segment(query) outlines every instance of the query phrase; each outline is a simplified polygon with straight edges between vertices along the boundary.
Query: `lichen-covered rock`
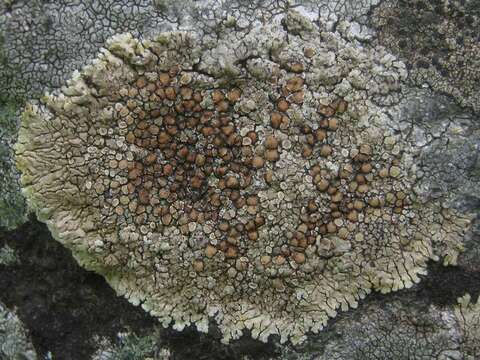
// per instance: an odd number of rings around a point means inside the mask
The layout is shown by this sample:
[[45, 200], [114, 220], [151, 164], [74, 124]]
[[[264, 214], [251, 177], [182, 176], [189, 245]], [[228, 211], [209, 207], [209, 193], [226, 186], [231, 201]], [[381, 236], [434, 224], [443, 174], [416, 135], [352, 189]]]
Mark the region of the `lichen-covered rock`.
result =
[[478, 221], [480, 217], [480, 163], [478, 159], [478, 149], [480, 149], [480, 126], [471, 112], [457, 105], [454, 100], [449, 97], [437, 94], [429, 89], [406, 88], [403, 93], [401, 102], [388, 110], [391, 118], [396, 120], [391, 123], [393, 130], [408, 135], [415, 161], [419, 166], [417, 177], [416, 188], [422, 192], [422, 197], [430, 199], [442, 199], [445, 205], [453, 208], [463, 213], [473, 213], [475, 218], [463, 241], [465, 249], [459, 258], [458, 265], [475, 272], [480, 266], [479, 248], [480, 230]]
[[448, 308], [443, 309], [433, 305], [428, 305], [424, 300], [404, 294], [404, 296], [392, 296], [387, 303], [381, 300], [375, 300], [365, 305], [361, 311], [343, 316], [330, 327], [327, 333], [314, 336], [303, 344], [294, 348], [284, 347], [279, 358], [287, 360], [305, 360], [309, 359], [328, 360], [397, 360], [401, 359], [418, 360], [440, 359], [445, 360], [464, 359], [462, 349], [463, 337], [452, 309]]
[[0, 247], [0, 265], [9, 266], [17, 263], [19, 260], [15, 251], [15, 250], [10, 247], [6, 244], [4, 246]]
[[[0, 93], [0, 228], [13, 229], [26, 221], [27, 215], [27, 211], [25, 201], [20, 192], [19, 179], [19, 173], [15, 166], [13, 158], [13, 145], [16, 139], [17, 129], [18, 128], [17, 119], [15, 113], [17, 108], [10, 102], [4, 102]], [[0, 62], [1, 60], [1, 50], [0, 52]]]
[[480, 301], [477, 297], [477, 302], [472, 301], [471, 297], [468, 293], [458, 299], [458, 304], [455, 308], [455, 314], [459, 323], [461, 331], [463, 336], [462, 349], [465, 355], [465, 360], [470, 360], [477, 359], [480, 355]]
[[394, 0], [392, 1], [383, 1], [373, 12], [370, 22], [376, 30], [379, 42], [404, 59], [408, 64], [411, 71], [410, 80], [419, 85], [427, 84], [437, 92], [451, 95], [462, 105], [480, 112], [480, 41], [478, 29], [480, 25], [480, 5], [478, 0], [459, 1], [455, 0], [438, 1], [422, 0]]
[[268, 22], [293, 7], [317, 14], [321, 12], [328, 20], [328, 24], [334, 24], [344, 11], [352, 15], [365, 14], [371, 5], [379, 0], [363, 0], [318, 1], [302, 0], [293, 2], [289, 0], [256, 0], [248, 1], [216, 0], [185, 0], [175, 1], [153, 0], [90, 0], [73, 2], [69, 0], [46, 1], [40, 0], [15, 0], [6, 2], [0, 1], [0, 47], [4, 44], [5, 60], [0, 67], [0, 94], [15, 100], [19, 97], [38, 97], [45, 91], [60, 87], [70, 76], [73, 71], [82, 67], [112, 35], [128, 32], [135, 36], [152, 36], [165, 31], [193, 31], [206, 43], [214, 41], [224, 26], [234, 29], [240, 35], [252, 28]]
[[20, 319], [2, 303], [0, 301], [0, 359], [5, 360], [36, 360], [37, 356], [35, 352], [32, 344], [26, 333], [26, 331]]
[[167, 360], [172, 359], [171, 351], [166, 347], [161, 345], [161, 340], [158, 331], [153, 331], [152, 333], [144, 336], [139, 336], [133, 333], [119, 333], [115, 344], [106, 339], [101, 339], [97, 340], [98, 345], [98, 349], [92, 357], [91, 360]]
[[[236, 30], [241, 37], [249, 29], [270, 21], [292, 7], [315, 16], [322, 13], [322, 21], [330, 27], [344, 14], [350, 19], [366, 14], [371, 5], [375, 5], [378, 0], [368, 1], [317, 1], [303, 0], [294, 2], [283, 0], [256, 1], [206, 0], [159, 1], [155, 0], [103, 0], [73, 1], [9, 0], [0, 2], [0, 110], [3, 114], [3, 100], [7, 100], [18, 108], [23, 107], [26, 98], [37, 98], [47, 91], [59, 88], [75, 69], [79, 69], [91, 58], [110, 36], [118, 33], [129, 32], [135, 36], [150, 36], [163, 31], [181, 30], [194, 32], [207, 44], [213, 42], [224, 26]], [[0, 136], [0, 226], [12, 229], [24, 222], [26, 210], [24, 200], [18, 189], [18, 175], [12, 164], [11, 138]], [[3, 127], [12, 125], [0, 121], [0, 132]]]
[[389, 292], [413, 286], [426, 271], [426, 261], [440, 259], [446, 264], [454, 264], [462, 247], [462, 238], [470, 219], [442, 206], [442, 201], [424, 196], [429, 190], [416, 187], [419, 165], [414, 161], [415, 145], [407, 135], [395, 132], [385, 108], [397, 104], [406, 75], [404, 64], [382, 48], [365, 48], [318, 27], [299, 14], [291, 11], [281, 20], [251, 30], [242, 37], [227, 25], [218, 39], [210, 44], [186, 32], [167, 33], [139, 40], [129, 34], [113, 36], [92, 63], [75, 73], [61, 92], [43, 97], [43, 105], [29, 104], [23, 115], [16, 150], [24, 194], [40, 219], [47, 223], [55, 238], [70, 248], [81, 264], [104, 275], [115, 290], [133, 303], [141, 305], [164, 324], [179, 330], [194, 323], [199, 331], [207, 331], [209, 317], [216, 320], [226, 341], [237, 338], [248, 328], [253, 337], [266, 341], [271, 334], [279, 334], [282, 341], [301, 342], [308, 331], [317, 332], [339, 311], [354, 307], [372, 291]]
[[440, 311], [433, 307], [425, 309], [418, 302], [405, 305], [394, 301], [387, 304], [383, 307], [371, 307], [363, 312], [357, 322], [347, 322], [342, 328], [342, 324], [338, 324], [342, 338], [341, 342], [331, 342], [326, 346], [326, 350], [319, 359], [326, 360], [340, 360], [409, 359], [424, 360], [436, 359], [443, 360], [462, 359], [462, 353], [460, 349], [461, 337], [455, 322], [455, 318], [451, 311]]

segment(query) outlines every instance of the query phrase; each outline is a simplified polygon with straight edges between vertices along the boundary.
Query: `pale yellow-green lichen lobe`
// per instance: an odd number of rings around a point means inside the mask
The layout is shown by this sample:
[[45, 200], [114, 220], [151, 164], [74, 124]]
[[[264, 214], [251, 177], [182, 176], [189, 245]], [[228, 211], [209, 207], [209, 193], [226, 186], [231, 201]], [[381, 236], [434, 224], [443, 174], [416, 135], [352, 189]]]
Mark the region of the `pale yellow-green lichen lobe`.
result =
[[476, 302], [472, 300], [471, 295], [467, 293], [463, 296], [457, 299], [458, 304], [454, 307], [454, 312], [460, 327], [463, 338], [462, 349], [465, 355], [465, 359], [472, 360], [476, 358], [480, 353], [480, 296]]
[[16, 151], [25, 194], [42, 221], [46, 222], [55, 238], [70, 248], [81, 265], [103, 274], [115, 290], [154, 315], [166, 326], [172, 324], [178, 331], [193, 323], [201, 331], [208, 331], [208, 318], [215, 318], [227, 341], [240, 337], [245, 329], [265, 342], [272, 333], [280, 335], [282, 341], [301, 342], [308, 331], [318, 332], [339, 311], [354, 307], [373, 290], [385, 293], [413, 286], [426, 271], [427, 260], [442, 257], [446, 263], [455, 261], [467, 222], [433, 202], [420, 202], [414, 190], [415, 175], [407, 141], [387, 127], [387, 114], [380, 104], [392, 104], [406, 74], [403, 64], [381, 49], [362, 49], [334, 34], [320, 31], [293, 12], [283, 22], [258, 29], [240, 41], [233, 36], [206, 51], [187, 33], [171, 33], [143, 41], [126, 34], [113, 37], [92, 63], [76, 73], [58, 95], [46, 95], [43, 106], [31, 106], [26, 109]]

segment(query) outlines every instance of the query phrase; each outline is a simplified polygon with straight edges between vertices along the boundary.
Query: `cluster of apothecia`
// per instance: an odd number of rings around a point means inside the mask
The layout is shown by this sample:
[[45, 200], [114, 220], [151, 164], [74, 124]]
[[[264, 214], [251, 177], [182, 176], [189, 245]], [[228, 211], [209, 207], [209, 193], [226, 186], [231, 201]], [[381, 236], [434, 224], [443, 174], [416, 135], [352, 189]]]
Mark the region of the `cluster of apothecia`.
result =
[[[413, 176], [405, 164], [405, 144], [401, 138], [372, 120], [383, 110], [368, 101], [368, 93], [362, 89], [362, 79], [373, 82], [371, 88], [386, 94], [399, 88], [397, 83], [382, 78], [398, 78], [399, 65], [383, 55], [374, 57], [391, 62], [382, 67], [369, 66], [374, 60], [333, 36], [324, 36], [324, 43], [292, 40], [276, 62], [259, 57], [246, 64], [243, 75], [228, 82], [208, 74], [208, 57], [194, 67], [191, 55], [199, 52], [192, 39], [175, 33], [161, 38], [142, 42], [126, 34], [113, 39], [96, 61], [74, 77], [60, 95], [46, 97], [47, 107], [32, 107], [26, 110], [17, 148], [25, 193], [41, 218], [48, 223], [58, 240], [69, 246], [82, 264], [105, 275], [117, 292], [138, 303], [167, 325], [173, 320], [177, 329], [192, 323], [206, 331], [209, 317], [215, 317], [226, 339], [239, 337], [247, 327], [254, 337], [266, 340], [271, 333], [300, 342], [308, 330], [319, 331], [338, 310], [354, 306], [373, 289], [386, 292], [411, 286], [425, 270], [427, 261], [435, 256], [433, 243], [438, 242], [454, 254], [463, 228], [443, 219], [431, 206], [416, 207]], [[332, 61], [334, 46], [347, 60]], [[343, 82], [334, 82], [330, 74], [344, 74]], [[274, 27], [266, 30], [279, 37], [284, 31]], [[378, 71], [370, 80], [361, 72]]]

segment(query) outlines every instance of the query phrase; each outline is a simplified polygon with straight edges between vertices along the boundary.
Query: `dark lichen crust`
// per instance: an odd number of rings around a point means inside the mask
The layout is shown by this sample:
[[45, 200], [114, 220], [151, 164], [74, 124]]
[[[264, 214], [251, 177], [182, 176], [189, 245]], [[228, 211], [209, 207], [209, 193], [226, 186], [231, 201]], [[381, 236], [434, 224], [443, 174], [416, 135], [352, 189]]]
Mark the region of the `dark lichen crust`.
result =
[[159, 318], [166, 327], [173, 321], [176, 330], [193, 323], [201, 331], [207, 331], [209, 317], [217, 321], [226, 341], [239, 337], [244, 329], [250, 329], [253, 337], [265, 340], [274, 333], [295, 343], [304, 340], [308, 331], [318, 332], [337, 311], [353, 307], [373, 290], [385, 293], [413, 286], [426, 271], [426, 261], [442, 259], [445, 264], [454, 263], [462, 247], [461, 239], [470, 221], [432, 200], [424, 201], [415, 185], [417, 178], [410, 143], [391, 129], [385, 107], [397, 103], [406, 74], [405, 65], [382, 48], [364, 49], [334, 33], [322, 31], [301, 14], [291, 11], [280, 21], [253, 30], [243, 39], [227, 36], [208, 49], [189, 33], [175, 32], [139, 40], [128, 34], [114, 36], [91, 64], [76, 73], [58, 94], [44, 96], [43, 105], [29, 105], [24, 113], [16, 150], [24, 194], [40, 219], [48, 224], [55, 238], [70, 248], [81, 264], [104, 275], [115, 290]]
[[411, 70], [410, 80], [414, 83], [421, 85], [426, 84], [436, 91], [451, 95], [463, 106], [480, 111], [480, 54], [480, 38], [478, 30], [480, 26], [480, 2], [476, 0], [463, 1], [451, 0], [395, 0], [382, 2], [373, 12], [370, 22], [377, 31], [378, 42], [387, 47], [406, 60]]

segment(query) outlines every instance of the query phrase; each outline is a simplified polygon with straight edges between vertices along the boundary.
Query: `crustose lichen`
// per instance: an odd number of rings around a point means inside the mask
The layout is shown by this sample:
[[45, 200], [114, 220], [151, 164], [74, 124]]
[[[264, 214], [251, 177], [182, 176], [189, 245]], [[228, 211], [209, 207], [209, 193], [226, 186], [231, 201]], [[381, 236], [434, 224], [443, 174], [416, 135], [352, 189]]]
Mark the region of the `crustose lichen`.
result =
[[[25, 194], [41, 220], [48, 224], [56, 239], [68, 246], [81, 264], [104, 275], [117, 292], [149, 311], [167, 327], [173, 320], [176, 330], [193, 323], [201, 331], [207, 331], [209, 316], [217, 321], [226, 341], [238, 337], [248, 328], [254, 337], [265, 341], [272, 333], [299, 343], [308, 331], [318, 332], [337, 311], [353, 307], [373, 290], [389, 292], [412, 286], [426, 270], [426, 261], [442, 256], [445, 263], [454, 263], [461, 248], [461, 235], [469, 222], [432, 202], [422, 203], [415, 192], [415, 168], [406, 140], [391, 131], [382, 104], [394, 103], [406, 74], [403, 64], [381, 49], [361, 49], [332, 33], [322, 32], [312, 26], [299, 29], [299, 15], [291, 11], [282, 22], [252, 32], [244, 39], [230, 38], [205, 51], [193, 36], [183, 33], [169, 33], [157, 39], [139, 40], [127, 34], [113, 37], [93, 62], [75, 74], [58, 95], [47, 95], [42, 106], [30, 105], [25, 112], [16, 150]], [[238, 75], [226, 83], [222, 77], [225, 68], [235, 69]]]

